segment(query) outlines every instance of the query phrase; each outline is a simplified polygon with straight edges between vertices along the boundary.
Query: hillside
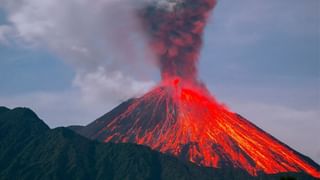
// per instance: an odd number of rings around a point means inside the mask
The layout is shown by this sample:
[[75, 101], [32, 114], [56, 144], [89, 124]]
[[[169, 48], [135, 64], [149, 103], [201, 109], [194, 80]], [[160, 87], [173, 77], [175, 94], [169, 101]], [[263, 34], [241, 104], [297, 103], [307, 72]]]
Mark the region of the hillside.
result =
[[[66, 128], [62, 128], [50, 129], [32, 110], [25, 108], [16, 108], [11, 110], [7, 108], [1, 107], [0, 110], [0, 179], [82, 179], [86, 180], [91, 179], [100, 179], [121, 180], [128, 179], [132, 180], [137, 179], [153, 179], [157, 180], [166, 179], [223, 179], [254, 179], [245, 172], [234, 169], [213, 169], [200, 167], [190, 163], [182, 162], [173, 157], [159, 153], [143, 146], [131, 144], [120, 144], [108, 143], [104, 144], [94, 141], [89, 140], [81, 136]], [[282, 174], [273, 176], [261, 176], [260, 179], [277, 179], [281, 176], [295, 176], [305, 180], [311, 178], [304, 174]]]

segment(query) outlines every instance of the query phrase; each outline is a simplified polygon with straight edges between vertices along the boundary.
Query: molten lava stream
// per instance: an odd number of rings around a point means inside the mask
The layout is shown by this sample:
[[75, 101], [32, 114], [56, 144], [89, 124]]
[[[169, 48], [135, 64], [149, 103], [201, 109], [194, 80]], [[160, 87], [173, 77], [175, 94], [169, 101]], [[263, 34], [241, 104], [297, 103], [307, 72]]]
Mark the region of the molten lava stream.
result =
[[[183, 82], [179, 79], [175, 78], [164, 81], [150, 92], [140, 98], [136, 99], [129, 106], [125, 112], [106, 123], [106, 127], [96, 134], [97, 137], [105, 135], [104, 141], [127, 142], [142, 144], [164, 153], [168, 153], [203, 166], [214, 167], [221, 167], [230, 166], [247, 170], [251, 175], [256, 175], [260, 172], [271, 174], [283, 172], [298, 172], [303, 171], [316, 177], [320, 177], [319, 170], [311, 166], [297, 154], [274, 138], [263, 131], [240, 116], [227, 110], [227, 108], [217, 103], [204, 87], [193, 83]], [[131, 126], [123, 127], [123, 124], [131, 124]]]

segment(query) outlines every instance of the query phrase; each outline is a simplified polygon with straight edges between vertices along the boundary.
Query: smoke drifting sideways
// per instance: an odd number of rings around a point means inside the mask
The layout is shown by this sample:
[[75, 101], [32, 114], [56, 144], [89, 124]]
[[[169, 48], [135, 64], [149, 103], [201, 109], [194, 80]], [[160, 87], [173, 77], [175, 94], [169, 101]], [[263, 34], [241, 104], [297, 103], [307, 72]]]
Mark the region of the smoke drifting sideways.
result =
[[13, 46], [17, 45], [28, 50], [33, 49], [48, 52], [64, 62], [74, 69], [75, 75], [72, 83], [76, 90], [80, 90], [82, 97], [91, 104], [105, 103], [107, 101], [116, 104], [120, 101], [124, 100], [133, 96], [139, 96], [151, 88], [157, 78], [157, 70], [155, 57], [149, 49], [145, 33], [141, 28], [140, 21], [136, 15], [137, 9], [142, 7], [140, 2], [145, 0], [67, 0], [0, 0], [0, 7], [1, 11], [5, 12], [5, 25], [0, 24], [0, 30], [5, 29], [6, 30], [2, 37], [7, 39], [1, 42], [12, 42]]
[[159, 0], [157, 1], [152, 1], [146, 4], [143, 8], [138, 11], [138, 15], [147, 34], [148, 35], [151, 48], [156, 56], [158, 65], [161, 71], [161, 75], [163, 80], [174, 77], [177, 77], [186, 81], [193, 82], [198, 82], [197, 77], [197, 68], [199, 55], [203, 42], [202, 38], [204, 29], [208, 20], [209, 14], [216, 4], [216, 0]]
[[5, 10], [8, 24], [6, 25], [10, 31], [7, 35], [10, 43], [23, 44], [28, 47], [36, 47], [45, 48], [50, 52], [60, 57], [68, 64], [75, 68], [75, 74], [74, 85], [79, 88], [88, 101], [112, 99], [116, 102], [135, 96], [141, 95], [151, 87], [156, 78], [154, 73], [157, 67], [160, 67], [162, 78], [178, 76], [184, 79], [197, 80], [197, 66], [202, 40], [203, 30], [210, 12], [215, 4], [216, 0], [120, 0], [98, 0], [94, 1], [88, 0], [71, 0], [67, 2], [63, 0], [0, 0], [0, 8]]

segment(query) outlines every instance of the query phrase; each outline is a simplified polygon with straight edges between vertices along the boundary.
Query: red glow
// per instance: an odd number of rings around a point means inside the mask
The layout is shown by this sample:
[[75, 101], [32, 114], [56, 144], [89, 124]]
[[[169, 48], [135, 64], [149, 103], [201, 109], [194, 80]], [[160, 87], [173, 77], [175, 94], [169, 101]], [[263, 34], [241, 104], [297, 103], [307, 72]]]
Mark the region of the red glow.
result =
[[174, 86], [177, 87], [179, 85], [180, 79], [176, 78], [178, 79], [174, 79], [174, 80], [173, 83], [174, 81]]
[[154, 149], [164, 153], [168, 153], [204, 166], [215, 167], [231, 166], [247, 170], [250, 174], [255, 175], [261, 171], [270, 174], [282, 172], [296, 172], [303, 171], [316, 177], [320, 177], [320, 172], [306, 162], [298, 155], [277, 140], [238, 115], [229, 111], [223, 106], [217, 103], [213, 97], [209, 95], [207, 91], [202, 88], [197, 87], [177, 79], [173, 79], [165, 81], [159, 86], [140, 98], [135, 100], [129, 106], [126, 111], [113, 119], [109, 120], [104, 126], [93, 138], [98, 138], [102, 136], [105, 142], [111, 141], [116, 142], [129, 142], [146, 145]]
[[231, 112], [225, 107], [217, 103], [202, 84], [198, 82], [197, 73], [197, 64], [202, 42], [202, 36], [209, 14], [216, 4], [216, 0], [183, 0], [178, 2], [174, 10], [162, 9], [152, 3], [141, 10], [140, 16], [143, 27], [149, 36], [150, 46], [157, 58], [163, 80], [160, 85], [142, 97], [132, 101], [124, 111], [108, 116], [108, 119], [99, 119], [92, 125], [99, 130], [91, 138], [102, 140], [106, 142], [128, 142], [146, 145], [156, 150], [174, 155], [182, 159], [188, 160], [200, 165], [211, 167], [220, 167], [229, 166], [244, 169], [254, 176], [259, 172], [264, 172], [270, 174], [282, 172], [296, 172], [303, 171], [320, 179], [320, 172], [303, 160], [300, 155], [294, 152], [277, 140], [238, 115]]

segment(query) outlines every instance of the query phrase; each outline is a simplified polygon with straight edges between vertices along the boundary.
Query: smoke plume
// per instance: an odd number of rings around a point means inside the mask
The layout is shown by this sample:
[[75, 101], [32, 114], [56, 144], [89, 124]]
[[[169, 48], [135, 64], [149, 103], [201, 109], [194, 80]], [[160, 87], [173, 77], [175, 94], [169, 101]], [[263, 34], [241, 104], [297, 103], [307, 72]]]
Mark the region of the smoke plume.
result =
[[154, 60], [153, 56], [148, 49], [146, 37], [140, 26], [139, 20], [136, 16], [137, 8], [140, 8], [140, 0], [70, 0], [66, 1], [62, 0], [0, 0], [0, 9], [5, 12], [6, 24], [0, 24], [0, 43], [5, 42], [10, 42], [26, 48], [39, 49], [46, 51], [62, 60], [67, 64], [74, 68], [75, 72], [73, 86], [80, 90], [83, 98], [87, 101], [103, 101], [97, 103], [111, 102], [115, 104], [122, 100], [142, 94], [154, 84], [151, 76], [156, 68], [153, 64]]
[[165, 79], [169, 77], [179, 77], [186, 80], [197, 81], [197, 67], [199, 55], [202, 44], [202, 35], [210, 12], [214, 7], [216, 3], [216, 0], [176, 0], [172, 1], [166, 0], [164, 1], [154, 1], [147, 4], [139, 11], [138, 15], [149, 38], [149, 42], [158, 60], [158, 64], [161, 70], [162, 79]]

